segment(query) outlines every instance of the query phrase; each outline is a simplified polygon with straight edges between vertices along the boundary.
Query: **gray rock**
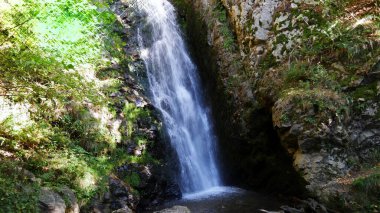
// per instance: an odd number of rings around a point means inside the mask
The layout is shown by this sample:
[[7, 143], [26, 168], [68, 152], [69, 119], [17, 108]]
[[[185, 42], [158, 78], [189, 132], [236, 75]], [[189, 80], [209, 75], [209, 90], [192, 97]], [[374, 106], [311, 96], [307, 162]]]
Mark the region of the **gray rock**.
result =
[[367, 85], [374, 82], [378, 81], [380, 78], [380, 60], [377, 60], [379, 61], [375, 63], [372, 68], [369, 72], [361, 82], [361, 85]]
[[305, 213], [304, 209], [298, 209], [287, 206], [283, 206], [279, 207], [283, 210], [284, 210], [285, 213]]
[[304, 138], [306, 139], [301, 139], [298, 141], [299, 145], [303, 152], [309, 153], [313, 153], [315, 151], [319, 151], [321, 148], [321, 144], [318, 138]]
[[154, 212], [155, 213], [191, 213], [190, 209], [186, 208], [188, 207], [182, 206], [173, 206], [173, 207]]
[[370, 131], [366, 131], [362, 132], [360, 136], [359, 137], [359, 142], [363, 142], [364, 141], [368, 138], [372, 137], [376, 134], [374, 132], [369, 130]]
[[310, 198], [306, 200], [301, 200], [299, 204], [298, 204], [296, 208], [291, 207], [287, 206], [283, 206], [279, 207], [283, 210], [284, 213], [324, 213], [328, 213], [326, 207], [314, 200]]
[[35, 175], [31, 172], [23, 168], [19, 167], [17, 167], [16, 170], [22, 177], [31, 181], [32, 182], [40, 183], [41, 181], [40, 179], [35, 177]]
[[112, 177], [110, 177], [109, 181], [110, 191], [112, 195], [112, 196], [117, 197], [121, 197], [128, 196], [129, 194], [129, 190], [126, 184], [122, 181], [116, 178]]
[[104, 196], [104, 200], [107, 201], [109, 201], [111, 197], [111, 195], [109, 191], [108, 191], [106, 192], [105, 192]]
[[133, 213], [133, 212], [130, 208], [126, 206], [125, 208], [124, 206], [124, 208], [113, 211], [112, 213]]
[[76, 197], [74, 193], [71, 189], [67, 187], [63, 187], [60, 191], [60, 193], [64, 198], [66, 202], [67, 206], [66, 213], [78, 213], [80, 212], [78, 202]]
[[139, 198], [138, 196], [132, 194], [131, 191], [132, 190], [129, 185], [115, 176], [110, 176], [109, 179], [110, 199], [110, 207], [112, 210], [116, 210], [124, 208], [128, 206], [132, 208], [132, 209], [136, 208]]
[[269, 37], [269, 30], [272, 25], [273, 21], [273, 15], [275, 11], [275, 9], [278, 5], [279, 1], [275, 0], [264, 0], [262, 1], [258, 1], [258, 7], [256, 7], [253, 11], [254, 22], [252, 28], [252, 29], [256, 29], [255, 35], [256, 39], [261, 40], [267, 40]]
[[284, 211], [268, 211], [264, 209], [259, 209], [260, 212], [269, 213], [284, 213]]
[[309, 211], [319, 213], [328, 213], [328, 212], [325, 206], [324, 206], [313, 199], [309, 198], [309, 199], [303, 201], [303, 203], [307, 208]]
[[42, 213], [65, 213], [66, 207], [65, 201], [56, 193], [47, 188], [43, 188], [40, 193], [39, 200], [39, 207]]

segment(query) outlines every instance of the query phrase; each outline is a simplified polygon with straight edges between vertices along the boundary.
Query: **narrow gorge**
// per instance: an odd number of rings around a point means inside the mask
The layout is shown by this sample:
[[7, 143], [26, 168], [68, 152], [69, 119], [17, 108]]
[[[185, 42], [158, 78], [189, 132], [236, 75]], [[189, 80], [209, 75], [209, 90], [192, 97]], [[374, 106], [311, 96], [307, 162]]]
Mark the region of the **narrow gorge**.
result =
[[279, 212], [283, 213], [316, 212], [380, 212], [380, 181], [380, 3], [375, 0], [341, 0], [335, 1], [289, 0], [79, 0], [0, 0], [0, 212], [71, 212], [159, 212]]

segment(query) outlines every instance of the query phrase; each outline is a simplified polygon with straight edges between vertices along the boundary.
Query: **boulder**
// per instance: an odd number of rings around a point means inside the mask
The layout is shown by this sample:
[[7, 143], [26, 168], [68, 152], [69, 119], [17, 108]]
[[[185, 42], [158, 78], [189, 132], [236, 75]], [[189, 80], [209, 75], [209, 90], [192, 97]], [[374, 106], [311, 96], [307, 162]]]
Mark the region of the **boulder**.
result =
[[191, 213], [190, 209], [186, 208], [188, 207], [182, 206], [173, 206], [173, 207], [161, 210], [162, 211], [155, 211], [155, 213]]
[[109, 184], [110, 194], [107, 196], [110, 196], [109, 200], [111, 200], [110, 204], [110, 208], [113, 210], [117, 210], [122, 209], [127, 207], [136, 208], [137, 205], [139, 201], [139, 197], [133, 194], [132, 192], [132, 188], [126, 183], [115, 176], [110, 176], [109, 179]]
[[66, 212], [67, 213], [79, 213], [80, 211], [77, 198], [76, 197], [73, 191], [69, 188], [65, 186], [59, 190], [60, 195], [65, 199], [67, 205]]
[[130, 208], [126, 207], [119, 209], [112, 212], [113, 213], [133, 213], [133, 212]]
[[60, 195], [54, 192], [47, 188], [42, 188], [41, 192], [40, 193], [39, 199], [38, 201], [41, 212], [46, 213], [65, 213], [66, 207], [65, 201], [62, 199]]

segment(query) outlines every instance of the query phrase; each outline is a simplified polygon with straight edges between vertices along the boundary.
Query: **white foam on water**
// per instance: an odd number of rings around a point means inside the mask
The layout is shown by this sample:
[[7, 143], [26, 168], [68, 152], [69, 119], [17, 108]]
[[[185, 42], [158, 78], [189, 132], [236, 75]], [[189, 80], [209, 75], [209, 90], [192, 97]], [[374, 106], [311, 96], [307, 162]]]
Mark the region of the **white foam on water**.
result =
[[213, 187], [199, 192], [184, 194], [182, 199], [185, 200], [197, 200], [215, 197], [227, 197], [236, 194], [241, 194], [246, 192], [247, 191], [236, 187], [220, 186], [218, 187]]

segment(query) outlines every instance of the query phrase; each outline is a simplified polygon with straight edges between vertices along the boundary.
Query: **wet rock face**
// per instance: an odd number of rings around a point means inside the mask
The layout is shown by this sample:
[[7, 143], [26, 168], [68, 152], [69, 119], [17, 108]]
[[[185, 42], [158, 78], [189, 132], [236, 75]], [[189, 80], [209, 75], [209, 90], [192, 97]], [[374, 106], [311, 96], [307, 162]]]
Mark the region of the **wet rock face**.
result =
[[[178, 199], [182, 196], [180, 189], [173, 179], [169, 179], [164, 172], [168, 169], [163, 166], [145, 165], [136, 164], [134, 163], [132, 164], [127, 164], [122, 166], [117, 169], [117, 176], [123, 179], [129, 179], [137, 190], [141, 193], [138, 199], [138, 207], [143, 208], [149, 206], [159, 205], [166, 201]], [[116, 187], [116, 189], [120, 189], [123, 190], [123, 188]], [[111, 195], [115, 194], [111, 189]], [[130, 180], [133, 178], [135, 180]]]
[[[280, 171], [262, 169], [268, 167], [287, 168], [277, 162], [283, 162], [298, 172], [307, 183], [308, 191], [320, 197], [327, 197], [337, 192], [332, 185], [341, 177], [347, 175], [352, 169], [351, 161], [364, 160], [370, 157], [371, 150], [379, 150], [379, 111], [378, 98], [380, 93], [379, 74], [380, 64], [376, 58], [365, 61], [360, 75], [341, 90], [326, 86], [319, 82], [310, 86], [310, 79], [301, 77], [297, 80], [306, 84], [300, 89], [288, 82], [287, 75], [291, 61], [305, 60], [316, 66], [319, 59], [303, 59], [291, 53], [306, 42], [310, 42], [306, 33], [318, 35], [321, 20], [330, 12], [320, 1], [308, 0], [222, 0], [218, 1], [208, 0], [175, 0], [181, 18], [186, 23], [185, 28], [204, 81], [208, 85], [215, 114], [215, 119], [221, 138], [221, 156], [226, 159], [225, 163], [233, 172], [227, 173], [227, 181], [237, 173], [245, 177], [238, 181], [261, 186], [271, 179], [257, 174], [275, 173]], [[339, 78], [347, 78], [348, 66], [338, 51], [329, 56], [327, 72], [335, 72]], [[351, 103], [346, 92], [361, 87], [371, 87], [372, 98], [360, 98]], [[226, 29], [232, 29], [234, 44], [231, 48], [227, 45], [230, 37]], [[290, 156], [291, 159], [281, 158], [281, 155]], [[359, 112], [354, 108], [360, 106]]]
[[141, 206], [144, 207], [154, 206], [161, 205], [165, 202], [167, 201], [180, 199], [182, 197], [182, 193], [181, 192], [178, 184], [171, 182], [168, 181], [164, 179], [153, 179], [155, 180], [148, 182], [148, 187], [152, 189], [153, 190], [147, 191], [143, 194], [143, 198], [141, 201]]
[[123, 181], [119, 179], [116, 177], [110, 177], [109, 180], [109, 193], [106, 198], [109, 203], [109, 208], [112, 210], [116, 210], [130, 207], [135, 209], [137, 204], [139, 200], [139, 197], [135, 194], [133, 192], [133, 188], [128, 185]]
[[[227, 14], [221, 1], [197, 1], [177, 0], [173, 2], [178, 6], [180, 19], [186, 23], [185, 28], [194, 58], [199, 67], [203, 82], [206, 87], [213, 110], [215, 122], [219, 134], [220, 146], [220, 156], [222, 163], [225, 167], [223, 172], [225, 181], [230, 184], [236, 184], [248, 187], [260, 188], [269, 191], [281, 191], [285, 193], [302, 194], [304, 184], [292, 167], [291, 160], [279, 143], [278, 138], [272, 124], [271, 111], [259, 104], [252, 87], [257, 80], [255, 72], [248, 76], [244, 74], [256, 65], [246, 57], [238, 47], [239, 43], [230, 45], [229, 41], [235, 39], [233, 34], [229, 34], [230, 25], [227, 20]], [[254, 47], [261, 54], [265, 54], [264, 46]], [[266, 19], [267, 14], [263, 14], [263, 20]]]

